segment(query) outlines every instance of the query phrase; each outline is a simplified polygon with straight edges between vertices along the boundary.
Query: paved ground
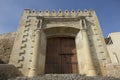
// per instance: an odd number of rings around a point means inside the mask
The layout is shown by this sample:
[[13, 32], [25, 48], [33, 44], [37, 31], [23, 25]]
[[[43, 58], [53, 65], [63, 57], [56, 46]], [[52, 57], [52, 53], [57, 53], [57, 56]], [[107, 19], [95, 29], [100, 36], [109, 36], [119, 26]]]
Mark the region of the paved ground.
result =
[[43, 75], [38, 76], [40, 77], [31, 78], [23, 77], [19, 77], [12, 79], [14, 78], [8, 79], [11, 80], [120, 80], [120, 78], [106, 77], [96, 76], [98, 77], [87, 77], [83, 75], [73, 74], [47, 74]]

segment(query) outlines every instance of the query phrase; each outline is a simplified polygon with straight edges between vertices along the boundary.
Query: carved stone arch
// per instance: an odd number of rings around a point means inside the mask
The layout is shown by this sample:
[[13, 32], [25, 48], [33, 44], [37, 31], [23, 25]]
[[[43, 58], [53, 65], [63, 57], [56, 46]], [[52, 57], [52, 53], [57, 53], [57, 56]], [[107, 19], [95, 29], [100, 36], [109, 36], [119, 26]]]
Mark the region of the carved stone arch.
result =
[[[78, 56], [77, 53], [76, 48], [76, 44], [75, 40], [76, 42], [76, 37], [80, 30], [80, 29], [67, 26], [56, 26], [58, 27], [54, 27], [43, 29], [43, 33], [44, 32], [46, 36], [46, 41], [45, 39], [46, 43], [46, 51], [47, 51], [45, 55], [45, 59], [46, 57], [44, 64], [45, 66], [44, 73], [47, 73], [46, 70], [47, 69], [49, 68], [46, 68], [46, 62], [48, 59], [48, 55], [47, 55], [49, 51], [48, 50], [50, 40], [53, 40], [52, 44], [53, 42], [53, 45], [56, 41], [56, 38], [58, 42], [56, 43], [58, 44], [54, 44], [60, 49], [56, 49], [61, 52], [57, 53], [55, 53], [59, 55], [59, 61], [57, 62], [61, 61], [61, 65], [58, 65], [60, 66], [55, 68], [54, 70], [53, 68], [53, 74], [54, 73], [79, 73], [79, 71], [78, 67], [79, 69], [77, 57]], [[68, 50], [66, 51], [65, 49], [65, 52], [69, 53], [67, 55], [65, 53], [61, 54], [63, 53], [59, 50], [61, 50], [58, 46], [63, 47], [67, 49], [67, 48], [63, 46], [65, 45], [72, 45], [70, 44], [74, 45], [72, 47], [75, 49], [71, 51], [73, 51], [73, 52], [72, 54], [68, 52], [72, 52]], [[67, 64], [62, 62], [63, 54], [65, 58], [65, 56], [69, 57], [65, 59], [70, 62], [68, 63], [72, 63], [68, 65]], [[65, 68], [66, 65], [69, 69], [65, 69]], [[72, 58], [74, 59], [72, 62]], [[58, 71], [54, 71], [55, 70], [55, 69], [57, 70]], [[52, 54], [53, 56], [55, 55], [53, 54]], [[64, 68], [62, 67], [63, 66], [64, 66]], [[75, 67], [70, 67], [73, 66]], [[75, 52], [75, 54], [73, 53]], [[53, 65], [52, 67], [54, 67]], [[60, 69], [59, 67], [60, 67], [61, 67]], [[56, 69], [56, 68], [57, 68], [59, 69]], [[50, 73], [49, 71], [48, 73]], [[62, 46], [61, 45], [62, 43]], [[73, 55], [74, 54], [74, 57]], [[49, 66], [50, 68], [50, 65]]]
[[53, 27], [49, 28], [43, 30], [45, 33], [47, 37], [67, 37], [68, 36], [75, 37], [80, 30], [76, 28], [68, 27], [61, 26], [57, 27]]

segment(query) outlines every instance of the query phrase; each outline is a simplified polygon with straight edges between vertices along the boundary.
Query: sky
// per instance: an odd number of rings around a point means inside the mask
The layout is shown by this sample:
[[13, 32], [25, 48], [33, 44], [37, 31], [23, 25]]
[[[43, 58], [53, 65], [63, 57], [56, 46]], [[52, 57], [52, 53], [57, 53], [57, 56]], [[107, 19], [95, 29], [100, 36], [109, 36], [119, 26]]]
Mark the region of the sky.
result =
[[87, 10], [93, 9], [95, 10], [99, 21], [100, 25], [101, 26], [104, 37], [107, 37], [108, 34], [112, 32], [120, 32], [120, 0], [0, 0], [0, 34], [11, 32], [13, 32], [17, 31], [17, 30], [21, 15], [24, 9], [28, 8], [31, 9], [35, 9], [36, 11], [41, 10], [45, 11], [46, 10], [50, 10], [50, 11], [54, 9], [57, 11], [60, 9], [64, 10], [63, 11], [67, 9], [67, 10], [71, 11], [73, 8], [76, 12], [79, 9], [83, 11], [85, 9], [89, 9]]

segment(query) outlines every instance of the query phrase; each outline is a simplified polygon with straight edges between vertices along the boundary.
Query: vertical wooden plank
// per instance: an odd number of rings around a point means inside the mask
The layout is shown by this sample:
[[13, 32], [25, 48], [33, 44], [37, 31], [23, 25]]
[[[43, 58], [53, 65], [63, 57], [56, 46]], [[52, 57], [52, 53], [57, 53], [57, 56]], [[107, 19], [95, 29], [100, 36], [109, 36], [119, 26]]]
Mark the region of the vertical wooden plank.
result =
[[48, 73], [56, 73], [60, 74], [67, 73], [78, 73], [77, 61], [77, 57], [75, 49], [75, 43], [73, 38], [50, 38], [49, 40], [48, 38], [47, 45], [46, 61], [45, 72]]
[[61, 70], [59, 69], [61, 69], [60, 64], [61, 64], [61, 60], [59, 59], [61, 59], [58, 54], [60, 51], [60, 42], [59, 38], [51, 38], [49, 39], [48, 39], [47, 43], [47, 47], [46, 60], [45, 73], [60, 73]]
[[62, 38], [62, 42], [61, 40], [62, 44], [61, 42], [62, 46], [61, 44], [62, 48], [61, 52], [62, 54], [62, 64], [61, 64], [63, 69], [62, 70], [63, 72], [68, 73], [78, 73], [78, 68], [77, 64], [78, 66], [77, 60], [77, 56], [75, 48], [75, 43], [73, 38]]

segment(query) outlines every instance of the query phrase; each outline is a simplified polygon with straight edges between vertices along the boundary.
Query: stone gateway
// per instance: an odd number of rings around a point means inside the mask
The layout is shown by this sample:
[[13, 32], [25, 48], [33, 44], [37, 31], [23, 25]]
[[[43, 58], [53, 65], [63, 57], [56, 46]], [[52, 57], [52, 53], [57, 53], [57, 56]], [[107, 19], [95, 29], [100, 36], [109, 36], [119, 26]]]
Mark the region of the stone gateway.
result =
[[26, 9], [25, 9], [21, 17], [18, 29], [14, 43], [13, 49], [11, 54], [9, 64], [12, 64], [16, 66], [20, 72], [21, 77], [22, 76], [27, 76], [32, 77], [37, 76], [41, 74], [78, 74], [90, 76], [102, 75], [106, 75], [106, 73], [105, 64], [111, 62], [109, 57], [104, 39], [102, 33], [96, 14], [94, 10], [87, 10], [83, 11], [79, 10], [77, 12], [73, 10], [71, 11], [65, 10], [64, 12], [60, 10], [58, 12], [54, 11], [54, 10], [50, 12], [48, 11], [43, 12], [41, 11], [37, 11]]

